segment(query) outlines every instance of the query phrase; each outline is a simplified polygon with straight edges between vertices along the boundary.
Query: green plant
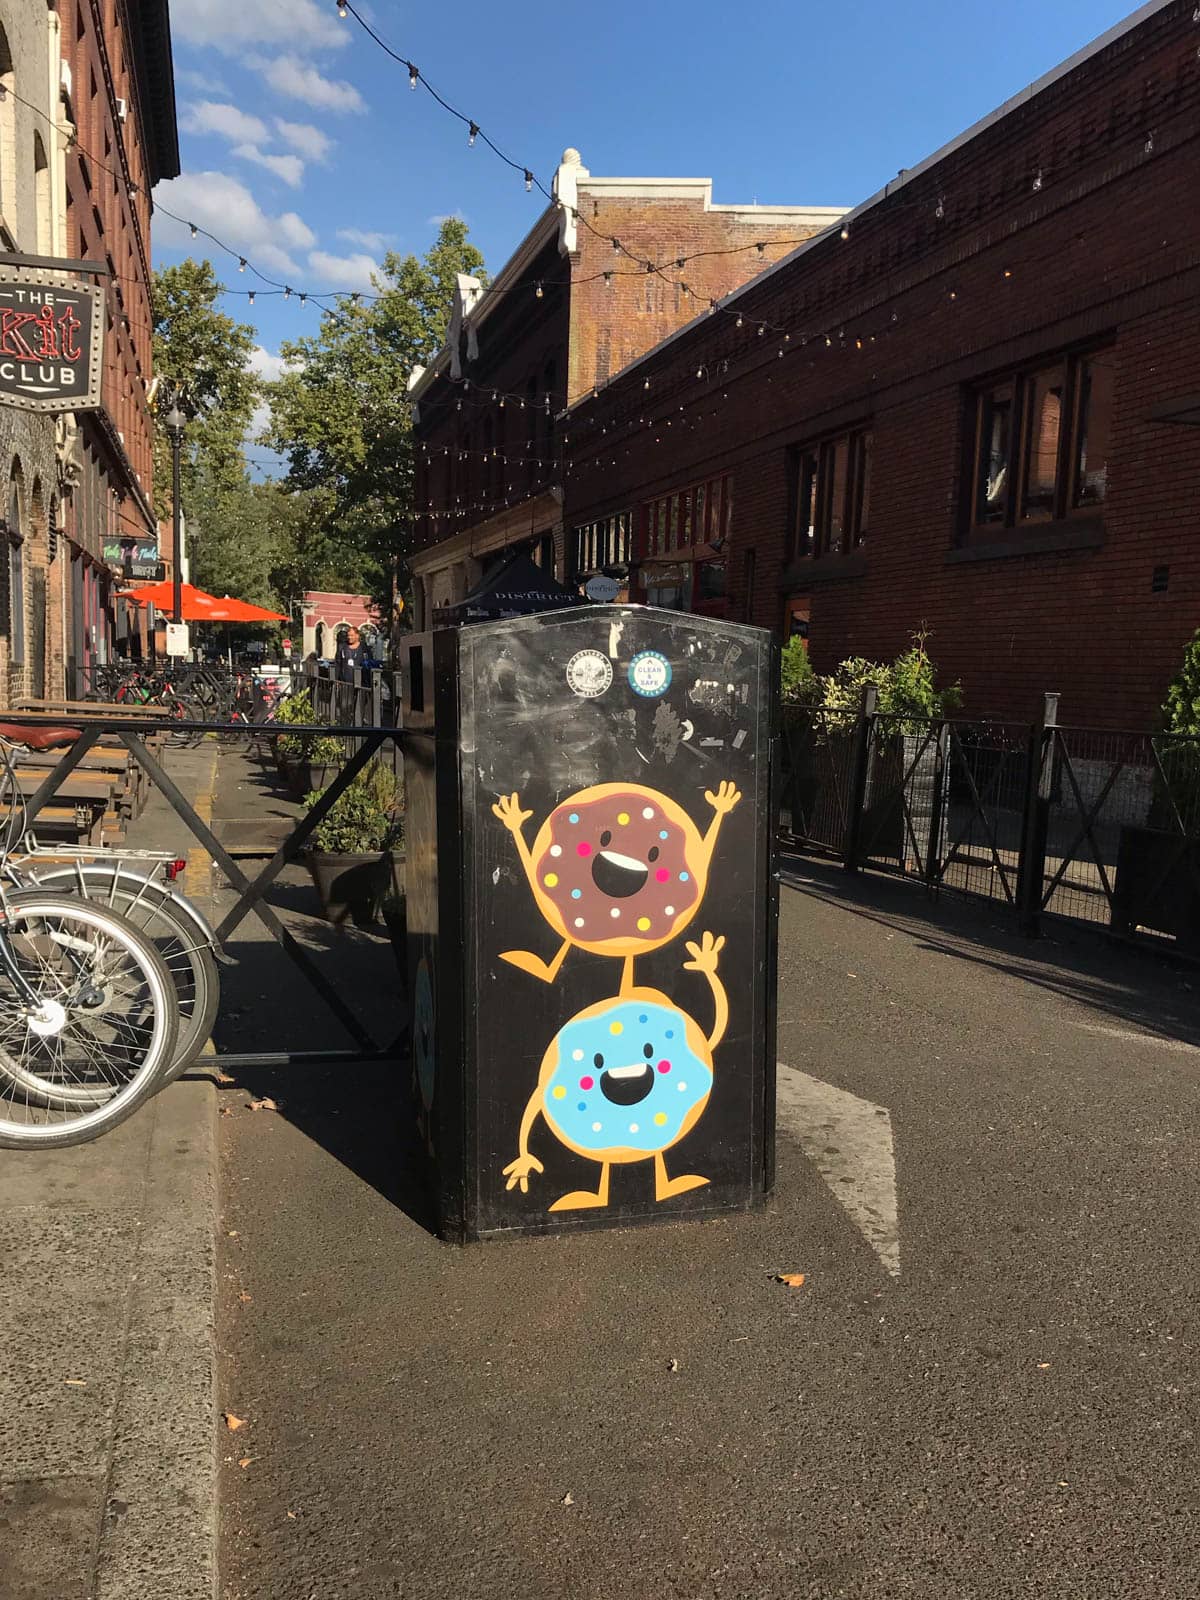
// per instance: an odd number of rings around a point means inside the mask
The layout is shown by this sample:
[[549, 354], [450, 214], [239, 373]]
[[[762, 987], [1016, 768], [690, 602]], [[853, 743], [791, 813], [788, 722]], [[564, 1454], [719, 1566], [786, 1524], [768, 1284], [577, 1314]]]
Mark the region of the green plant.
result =
[[821, 700], [821, 681], [812, 666], [805, 641], [798, 636], [789, 639], [781, 650], [781, 699], [784, 705], [813, 705]]
[[[284, 698], [276, 709], [276, 722], [284, 725], [311, 724], [314, 719], [314, 712], [310, 694], [306, 688]], [[305, 736], [285, 734], [279, 737], [278, 746], [284, 755], [297, 759], [303, 758], [306, 754]]]
[[822, 703], [831, 720], [846, 726], [859, 714], [865, 688], [874, 687], [877, 693], [876, 711], [893, 722], [893, 732], [918, 733], [921, 721], [945, 716], [961, 703], [961, 685], [956, 683], [940, 690], [936, 685], [935, 668], [926, 648], [928, 633], [921, 631], [912, 636], [912, 644], [889, 665], [854, 656], [840, 663], [834, 674], [820, 681], [823, 687]]
[[1200, 629], [1185, 646], [1179, 670], [1169, 686], [1162, 710], [1165, 737], [1156, 737], [1155, 746], [1162, 772], [1156, 776], [1149, 820], [1150, 826], [1175, 831], [1181, 819], [1186, 830], [1194, 830], [1200, 817], [1200, 692]]
[[[315, 849], [334, 854], [366, 854], [385, 850], [399, 843], [403, 835], [401, 791], [391, 768], [373, 761], [357, 774], [316, 827], [312, 836]], [[311, 812], [324, 790], [310, 792], [303, 803]]]

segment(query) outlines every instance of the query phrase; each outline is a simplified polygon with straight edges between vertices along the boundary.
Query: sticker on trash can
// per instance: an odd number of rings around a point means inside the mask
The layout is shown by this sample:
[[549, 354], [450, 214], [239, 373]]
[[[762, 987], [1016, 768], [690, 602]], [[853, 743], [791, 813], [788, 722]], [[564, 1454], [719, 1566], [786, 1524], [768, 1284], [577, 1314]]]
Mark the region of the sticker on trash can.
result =
[[585, 649], [572, 656], [567, 665], [566, 678], [569, 687], [576, 696], [593, 699], [606, 692], [613, 680], [613, 667], [608, 657], [597, 649]]
[[628, 680], [635, 693], [648, 698], [661, 696], [670, 686], [672, 679], [672, 669], [666, 657], [658, 651], [647, 650], [639, 653], [632, 658], [628, 670]]

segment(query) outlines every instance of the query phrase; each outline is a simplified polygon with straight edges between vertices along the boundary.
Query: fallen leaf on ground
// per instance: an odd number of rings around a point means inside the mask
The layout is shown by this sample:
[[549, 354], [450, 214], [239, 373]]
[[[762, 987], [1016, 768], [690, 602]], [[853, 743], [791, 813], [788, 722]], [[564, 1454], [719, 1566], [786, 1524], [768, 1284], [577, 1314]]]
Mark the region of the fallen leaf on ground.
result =
[[571, 1506], [575, 1504], [574, 1498], [570, 1492], [568, 1492], [562, 1497], [561, 1504], [565, 1506]]
[[291, 1520], [296, 1520], [296, 1513], [290, 1510], [286, 1512], [286, 1517]]
[[259, 1458], [251, 1456], [247, 1456], [239, 1459], [238, 1464], [240, 1468], [245, 1469], [251, 1464]]
[[783, 1273], [777, 1275], [777, 1281], [789, 1287], [799, 1287], [803, 1286], [806, 1280], [806, 1275], [803, 1273]]
[[232, 1108], [228, 1106], [221, 1106], [218, 1111], [218, 1116], [232, 1116]]
[[222, 1414], [227, 1428], [231, 1431], [237, 1431], [246, 1425], [246, 1419], [241, 1418], [231, 1413], [226, 1412]]
[[236, 1238], [240, 1237], [238, 1230], [228, 1230], [227, 1237], [236, 1239]]
[[253, 1111], [278, 1111], [279, 1107], [276, 1101], [269, 1097], [264, 1097], [259, 1099], [252, 1099], [249, 1103], [249, 1108]]
[[76, 1378], [69, 1378], [63, 1381], [68, 1386], [72, 1386], [83, 1387], [87, 1386], [87, 1381]]
[[667, 1370], [671, 1372], [675, 1372], [679, 1370], [679, 1361], [675, 1358], [671, 1357], [667, 1363]]
[[252, 1302], [252, 1296], [247, 1292], [243, 1291], [239, 1293], [238, 1298], [241, 1303], [247, 1304]]
[[1041, 1362], [1037, 1364], [1039, 1370], [1048, 1370], [1051, 1366], [1051, 1362]]
[[218, 1084], [234, 1084], [237, 1079], [221, 1071], [218, 1071], [214, 1074], [215, 1080]]

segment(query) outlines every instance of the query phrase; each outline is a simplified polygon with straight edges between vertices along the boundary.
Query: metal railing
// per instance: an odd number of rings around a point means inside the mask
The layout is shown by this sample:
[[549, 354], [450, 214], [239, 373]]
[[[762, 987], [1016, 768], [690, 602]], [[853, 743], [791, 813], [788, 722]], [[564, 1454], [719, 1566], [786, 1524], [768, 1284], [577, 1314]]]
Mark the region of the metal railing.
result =
[[790, 706], [783, 715], [780, 838], [783, 845], [832, 853], [852, 872], [868, 866], [920, 880], [932, 895], [943, 888], [1004, 903], [1027, 933], [1037, 934], [1046, 915], [1100, 926], [1120, 937], [1143, 939], [1200, 957], [1200, 740], [1192, 736], [1065, 727], [1057, 723], [1057, 696], [1046, 695], [1042, 718], [1030, 724], [889, 716], [877, 711], [869, 690], [858, 716]]
[[[67, 748], [25, 803], [26, 827], [34, 832], [41, 810], [52, 802], [65, 782], [99, 741], [124, 747], [151, 787], [159, 791], [184, 827], [220, 867], [237, 898], [216, 929], [218, 940], [224, 944], [249, 915], [257, 918], [340, 1025], [349, 1042], [345, 1050], [283, 1050], [252, 1055], [218, 1054], [210, 1058], [215, 1067], [296, 1065], [330, 1061], [392, 1060], [407, 1053], [403, 1034], [389, 1040], [376, 1039], [344, 996], [341, 987], [321, 966], [309, 949], [287, 928], [265, 896], [286, 866], [299, 860], [319, 824], [362, 769], [373, 759], [390, 759], [398, 768], [402, 762], [403, 731], [393, 726], [295, 725], [261, 725], [193, 722], [188, 725], [189, 735], [219, 734], [227, 747], [231, 742], [251, 749], [284, 734], [342, 737], [352, 746], [352, 752], [307, 812], [299, 816], [258, 873], [251, 878], [218, 837], [211, 823], [199, 814], [193, 798], [184, 793], [147, 740], [154, 734], [176, 734], [180, 724], [172, 719], [106, 713], [95, 715], [71, 708], [52, 717], [55, 725], [80, 729], [80, 737]], [[16, 711], [4, 713], [6, 724], [45, 727], [48, 715]]]

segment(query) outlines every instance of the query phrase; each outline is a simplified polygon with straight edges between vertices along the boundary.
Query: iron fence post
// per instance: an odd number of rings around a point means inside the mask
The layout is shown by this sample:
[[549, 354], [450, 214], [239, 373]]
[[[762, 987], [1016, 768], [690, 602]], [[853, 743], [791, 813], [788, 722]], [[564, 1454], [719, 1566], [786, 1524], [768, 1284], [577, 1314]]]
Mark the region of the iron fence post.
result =
[[932, 810], [929, 835], [926, 847], [925, 878], [927, 891], [932, 898], [936, 894], [942, 875], [943, 814], [950, 744], [949, 723], [943, 720], [939, 725], [934, 744], [934, 770], [932, 788]]
[[873, 730], [878, 696], [874, 685], [864, 688], [859, 717], [854, 732], [843, 856], [843, 865], [846, 872], [854, 873], [859, 870], [859, 852], [862, 821], [868, 783]]
[[1045, 692], [1039, 720], [1031, 730], [1027, 764], [1026, 789], [1020, 858], [1018, 865], [1017, 906], [1020, 931], [1027, 937], [1039, 937], [1048, 831], [1057, 738], [1058, 692]]

